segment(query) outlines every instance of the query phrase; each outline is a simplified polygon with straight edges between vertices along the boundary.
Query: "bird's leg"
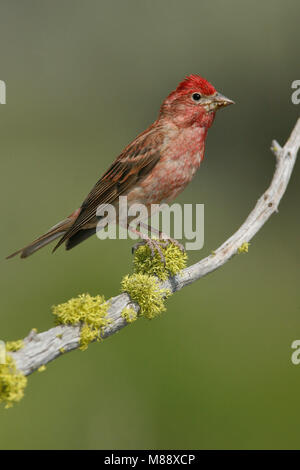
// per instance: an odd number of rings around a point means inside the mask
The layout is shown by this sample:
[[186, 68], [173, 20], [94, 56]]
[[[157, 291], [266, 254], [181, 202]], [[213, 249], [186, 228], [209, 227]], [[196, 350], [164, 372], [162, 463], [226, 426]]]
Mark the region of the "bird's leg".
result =
[[150, 227], [146, 224], [140, 221], [140, 227], [146, 228], [148, 232], [152, 233], [156, 233], [158, 236], [158, 240], [154, 239], [143, 233], [133, 228], [129, 228], [132, 232], [138, 235], [143, 241], [136, 243], [132, 248], [132, 254], [141, 246], [146, 244], [150, 248], [151, 252], [151, 256], [154, 257], [155, 255], [155, 251], [157, 251], [160, 257], [163, 264], [165, 265], [166, 263], [165, 257], [163, 253], [161, 247], [165, 248], [171, 243], [178, 247], [185, 254], [185, 250], [184, 246], [175, 239], [172, 238], [160, 231], [152, 227]]
[[[153, 257], [155, 256], [155, 252], [156, 250], [159, 255], [164, 266], [166, 263], [166, 261], [163, 253], [161, 247], [161, 241], [159, 240], [153, 239], [144, 233], [130, 227], [128, 227], [128, 230], [130, 230], [141, 238], [142, 238], [143, 241], [136, 243], [132, 248], [132, 253], [133, 253], [141, 246], [146, 244], [150, 249], [151, 253], [151, 256]], [[140, 224], [147, 228], [148, 228], [148, 226], [144, 224]]]
[[185, 253], [185, 249], [183, 245], [177, 240], [172, 238], [160, 231], [152, 227], [150, 227], [146, 224], [142, 222], [140, 222], [140, 226], [145, 228], [152, 233], [156, 233], [161, 241], [160, 242], [161, 246], [166, 247], [171, 243], [178, 247], [182, 252], [183, 253]]
[[171, 243], [178, 247], [181, 251], [183, 253], [185, 253], [185, 249], [183, 245], [177, 240], [170, 237], [161, 232], [161, 237], [160, 237], [162, 241], [161, 240], [161, 244], [164, 248], [166, 247]]

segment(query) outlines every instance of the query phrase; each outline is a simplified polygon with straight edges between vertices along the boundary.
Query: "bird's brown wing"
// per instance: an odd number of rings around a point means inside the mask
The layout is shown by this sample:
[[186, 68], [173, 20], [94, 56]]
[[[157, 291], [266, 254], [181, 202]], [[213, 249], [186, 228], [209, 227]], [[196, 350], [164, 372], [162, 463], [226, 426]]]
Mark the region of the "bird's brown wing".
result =
[[80, 230], [88, 228], [88, 224], [95, 220], [98, 206], [104, 204], [112, 204], [124, 193], [147, 175], [160, 159], [160, 150], [164, 137], [162, 132], [152, 126], [148, 130], [141, 134], [130, 144], [125, 149], [95, 185], [82, 204], [80, 213], [74, 223], [59, 241], [53, 251], [57, 249], [62, 243], [74, 235]]

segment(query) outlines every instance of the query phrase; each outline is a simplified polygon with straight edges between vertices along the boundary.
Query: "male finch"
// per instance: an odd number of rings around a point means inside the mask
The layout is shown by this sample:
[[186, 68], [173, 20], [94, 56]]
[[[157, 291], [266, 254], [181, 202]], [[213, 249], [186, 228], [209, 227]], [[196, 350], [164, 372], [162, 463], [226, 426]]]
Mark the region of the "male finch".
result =
[[8, 258], [20, 254], [21, 258], [25, 258], [54, 240], [60, 238], [53, 251], [65, 241], [67, 251], [97, 232], [96, 227], [99, 220], [96, 215], [97, 207], [104, 204], [118, 205], [119, 196], [127, 196], [128, 206], [135, 203], [144, 204], [149, 209], [152, 204], [159, 204], [163, 202], [171, 202], [190, 182], [204, 157], [205, 141], [208, 129], [213, 123], [216, 111], [220, 108], [232, 104], [231, 100], [218, 93], [209, 82], [197, 75], [190, 75], [183, 80], [173, 92], [164, 100], [157, 120], [125, 148], [95, 185], [81, 206], [68, 217], [53, 227], [47, 232], [22, 249], [12, 254]]

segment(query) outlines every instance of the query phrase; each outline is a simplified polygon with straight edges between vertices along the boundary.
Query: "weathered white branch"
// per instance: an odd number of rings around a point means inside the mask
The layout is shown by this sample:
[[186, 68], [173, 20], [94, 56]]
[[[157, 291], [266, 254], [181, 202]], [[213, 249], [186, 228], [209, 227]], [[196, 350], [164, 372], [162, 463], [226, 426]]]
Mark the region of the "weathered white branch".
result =
[[[276, 212], [281, 199], [287, 187], [296, 159], [298, 150], [300, 146], [300, 120], [299, 118], [291, 135], [283, 149], [276, 141], [272, 141], [272, 150], [276, 157], [276, 167], [271, 184], [264, 194], [258, 200], [256, 205], [240, 228], [211, 255], [184, 270], [177, 275], [162, 283], [160, 287], [170, 289], [173, 293], [190, 284], [220, 267], [236, 254], [243, 243], [250, 241], [274, 212]], [[46, 364], [62, 354], [78, 348], [80, 339], [80, 326], [58, 326], [38, 334], [33, 331], [24, 339], [24, 347], [18, 351], [12, 354], [17, 366], [25, 375], [29, 375], [41, 366]], [[125, 293], [109, 299], [110, 305], [108, 315], [111, 322], [104, 330], [102, 337], [107, 338], [128, 324], [120, 314], [125, 307], [131, 306], [138, 312], [139, 306], [131, 302], [130, 297]]]

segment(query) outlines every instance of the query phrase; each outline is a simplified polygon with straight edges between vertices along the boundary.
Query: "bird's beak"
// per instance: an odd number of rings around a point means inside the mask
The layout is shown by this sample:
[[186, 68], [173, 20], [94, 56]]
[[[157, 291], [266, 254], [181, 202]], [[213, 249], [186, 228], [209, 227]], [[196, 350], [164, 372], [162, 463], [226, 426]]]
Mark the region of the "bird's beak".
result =
[[232, 100], [219, 93], [218, 93], [213, 97], [213, 101], [217, 107], [218, 108], [224, 107], [232, 104], [236, 104]]

